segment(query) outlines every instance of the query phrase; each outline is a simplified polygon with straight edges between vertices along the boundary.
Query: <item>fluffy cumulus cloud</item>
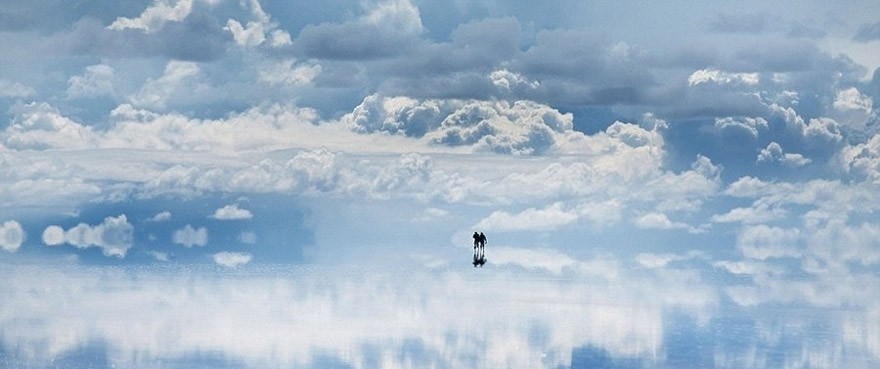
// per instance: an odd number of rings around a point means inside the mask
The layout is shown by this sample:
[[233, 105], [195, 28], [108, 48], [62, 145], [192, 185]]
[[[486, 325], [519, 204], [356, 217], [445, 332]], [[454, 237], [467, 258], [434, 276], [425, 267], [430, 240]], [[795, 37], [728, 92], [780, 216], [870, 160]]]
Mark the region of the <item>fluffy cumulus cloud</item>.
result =
[[147, 80], [137, 93], [129, 97], [129, 101], [134, 105], [140, 107], [146, 107], [158, 109], [164, 109], [169, 101], [184, 94], [191, 95], [198, 86], [194, 82], [200, 72], [199, 65], [193, 62], [179, 61], [169, 61], [165, 68], [163, 75], [158, 78]]
[[265, 63], [259, 71], [259, 80], [267, 83], [271, 85], [304, 85], [312, 83], [315, 78], [321, 73], [322, 68], [319, 64], [299, 63], [294, 59], [288, 59], [280, 61]]
[[715, 69], [702, 69], [694, 72], [688, 77], [688, 84], [691, 86], [696, 86], [702, 84], [712, 83], [721, 85], [730, 84], [736, 84], [755, 85], [760, 82], [760, 75], [757, 73], [737, 73], [727, 72]]
[[45, 244], [51, 246], [62, 245], [65, 241], [65, 234], [64, 229], [58, 226], [53, 225], [48, 227], [43, 231], [42, 235], [42, 239]]
[[18, 82], [12, 82], [5, 79], [0, 79], [0, 98], [21, 98], [31, 96], [36, 94], [36, 90], [30, 87], [24, 85]]
[[131, 18], [123, 17], [119, 17], [106, 28], [113, 30], [138, 29], [147, 32], [151, 32], [155, 31], [165, 23], [171, 21], [181, 21], [191, 13], [194, 0], [155, 0], [155, 2], [144, 10], [138, 17]]
[[237, 204], [233, 204], [231, 205], [227, 205], [221, 208], [216, 209], [216, 210], [210, 217], [215, 219], [222, 220], [236, 220], [249, 219], [253, 218], [253, 214], [249, 210], [245, 209], [239, 208]]
[[541, 154], [564, 142], [567, 135], [573, 135], [573, 116], [569, 113], [562, 113], [548, 106], [529, 101], [517, 101], [512, 104], [502, 101], [434, 100], [422, 101], [404, 97], [383, 97], [374, 95], [368, 97], [351, 113], [344, 116], [341, 120], [354, 131], [363, 133], [384, 132], [424, 138], [431, 143], [455, 147], [460, 146], [473, 146], [476, 150], [523, 155], [534, 155]]
[[195, 228], [188, 224], [186, 226], [175, 231], [172, 235], [172, 242], [188, 248], [195, 246], [204, 247], [208, 242], [208, 232], [205, 227]]
[[519, 73], [513, 72], [506, 69], [500, 69], [494, 71], [489, 74], [489, 77], [492, 82], [492, 84], [500, 88], [508, 91], [519, 88], [526, 88], [535, 89], [539, 87], [540, 83], [537, 81], [531, 81]]
[[738, 129], [747, 132], [754, 137], [758, 137], [760, 129], [766, 130], [769, 126], [767, 121], [761, 117], [743, 117], [739, 118], [731, 117], [725, 117], [723, 118], [715, 118], [715, 127], [720, 130], [731, 129]]
[[229, 268], [233, 268], [249, 263], [253, 257], [250, 253], [233, 252], [221, 252], [212, 255], [213, 260], [219, 265]]
[[475, 225], [474, 228], [479, 229], [490, 229], [494, 231], [515, 231], [520, 230], [549, 231], [575, 222], [580, 216], [576, 209], [564, 209], [562, 203], [556, 203], [544, 209], [540, 209], [530, 208], [516, 214], [511, 214], [504, 211], [496, 211]]
[[97, 64], [86, 67], [82, 75], [76, 75], [69, 78], [68, 81], [67, 96], [71, 98], [83, 98], [98, 97], [107, 95], [112, 96], [114, 93], [115, 68], [104, 64]]
[[866, 142], [847, 146], [841, 150], [840, 161], [841, 166], [845, 171], [857, 174], [866, 178], [876, 183], [880, 183], [880, 135], [879, 133]]
[[148, 219], [148, 221], [153, 222], [164, 222], [170, 220], [172, 217], [172, 213], [168, 211], [163, 211], [156, 214], [152, 217]]
[[855, 87], [852, 87], [847, 89], [838, 91], [832, 105], [835, 109], [844, 110], [860, 110], [871, 114], [873, 103], [871, 97], [863, 94]]
[[264, 11], [258, 0], [240, 1], [241, 7], [250, 10], [249, 20], [244, 24], [235, 19], [228, 19], [224, 29], [228, 31], [232, 34], [235, 41], [239, 46], [253, 47], [265, 44], [274, 48], [287, 46], [292, 43], [290, 34], [286, 31], [280, 28], [276, 22], [272, 21], [270, 15]]
[[12, 111], [14, 117], [11, 122], [2, 133], [3, 142], [8, 148], [25, 149], [43, 149], [51, 147], [65, 149], [79, 149], [93, 146], [97, 137], [91, 127], [84, 126], [62, 115], [58, 110], [46, 103], [33, 103], [13, 106]]
[[807, 158], [800, 154], [794, 153], [786, 153], [778, 142], [771, 142], [768, 146], [760, 151], [757, 158], [757, 162], [765, 162], [769, 163], [778, 162], [786, 166], [799, 167], [810, 163], [811, 159]]
[[11, 220], [9, 221], [5, 221], [0, 227], [0, 248], [11, 253], [17, 251], [25, 240], [25, 232], [18, 221]]
[[662, 213], [648, 213], [637, 217], [634, 221], [634, 223], [637, 227], [645, 229], [672, 230], [678, 229], [685, 230], [691, 233], [700, 233], [704, 231], [702, 228], [694, 227], [682, 222], [677, 222], [670, 220], [666, 214]]
[[116, 217], [106, 217], [102, 223], [97, 225], [92, 225], [81, 223], [65, 231], [59, 226], [50, 226], [45, 229], [42, 236], [43, 242], [50, 246], [55, 246], [66, 243], [81, 249], [92, 247], [99, 247], [105, 256], [123, 258], [133, 245], [134, 237], [134, 226], [128, 222], [126, 215], [122, 214]]

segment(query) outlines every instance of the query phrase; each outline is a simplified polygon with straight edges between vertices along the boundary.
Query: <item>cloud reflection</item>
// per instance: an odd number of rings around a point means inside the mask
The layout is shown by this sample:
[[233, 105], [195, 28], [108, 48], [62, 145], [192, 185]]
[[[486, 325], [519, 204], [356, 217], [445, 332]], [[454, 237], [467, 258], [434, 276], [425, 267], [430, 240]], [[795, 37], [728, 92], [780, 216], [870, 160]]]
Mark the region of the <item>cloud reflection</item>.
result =
[[211, 267], [167, 267], [137, 270], [102, 267], [65, 267], [53, 270], [39, 266], [5, 266], [6, 281], [0, 285], [0, 365], [7, 367], [51, 367], [75, 357], [73, 362], [101, 367], [232, 367], [477, 368], [555, 368], [604, 366], [617, 368], [694, 366], [754, 368], [785, 367], [868, 367], [878, 363], [878, 306], [865, 310], [804, 308], [795, 310], [743, 307], [724, 301], [722, 294], [695, 271], [645, 268], [643, 275], [633, 272], [612, 279], [509, 268], [432, 270], [307, 267], [255, 267], [229, 271]]

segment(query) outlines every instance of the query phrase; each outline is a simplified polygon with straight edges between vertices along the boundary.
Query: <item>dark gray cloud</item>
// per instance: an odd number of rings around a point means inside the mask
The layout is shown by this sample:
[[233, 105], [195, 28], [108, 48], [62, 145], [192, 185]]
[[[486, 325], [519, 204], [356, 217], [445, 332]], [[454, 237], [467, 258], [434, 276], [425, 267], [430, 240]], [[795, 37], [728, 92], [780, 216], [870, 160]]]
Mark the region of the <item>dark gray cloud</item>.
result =
[[856, 33], [853, 38], [853, 40], [865, 43], [876, 40], [880, 40], [880, 21], [875, 23], [862, 25]]
[[733, 63], [740, 63], [739, 70], [756, 71], [781, 72], [803, 71], [818, 63], [817, 59], [825, 56], [819, 50], [815, 43], [806, 41], [774, 39], [759, 40], [753, 44], [742, 47], [733, 54]]
[[69, 0], [55, 0], [17, 1], [5, 0], [0, 3], [0, 31], [20, 32], [25, 31], [37, 31], [41, 33], [50, 33], [62, 30], [74, 22], [85, 17], [94, 18], [106, 23], [110, 22], [118, 16], [137, 15], [146, 5], [147, 1]]
[[178, 60], [199, 61], [207, 61], [219, 59], [232, 43], [231, 34], [223, 29], [221, 24], [216, 18], [204, 13], [194, 12], [180, 22], [168, 22], [155, 32], [149, 33], [139, 29], [108, 30], [103, 23], [93, 18], [85, 18], [75, 23], [70, 30], [56, 35], [52, 38], [58, 49], [78, 54], [112, 57], [145, 57], [160, 56]]
[[294, 50], [300, 55], [312, 58], [342, 60], [368, 60], [393, 57], [408, 52], [418, 43], [418, 39], [415, 35], [399, 32], [389, 32], [378, 25], [354, 23], [335, 24], [330, 22], [317, 25], [305, 27], [294, 42]]
[[818, 25], [811, 19], [802, 19], [798, 20], [784, 19], [780, 16], [767, 13], [753, 13], [737, 14], [721, 13], [714, 16], [709, 22], [709, 30], [714, 32], [745, 35], [776, 34], [792, 38], [818, 39], [826, 36], [827, 32]]
[[649, 68], [649, 59], [640, 50], [625, 43], [613, 43], [604, 36], [581, 31], [565, 31], [555, 30], [538, 32], [535, 46], [530, 47], [515, 64], [515, 70], [540, 82], [542, 92], [551, 97], [564, 99], [565, 103], [578, 105], [601, 104], [640, 104], [646, 100], [646, 90], [657, 83]]
[[752, 34], [763, 33], [774, 27], [779, 21], [778, 17], [771, 16], [770, 14], [764, 13], [732, 14], [722, 13], [716, 15], [709, 23], [710, 30], [728, 33], [748, 33]]
[[517, 56], [520, 26], [516, 20], [511, 18], [491, 19], [468, 23], [460, 26], [452, 33], [450, 42], [439, 43], [423, 42], [413, 53], [394, 60], [384, 67], [383, 72], [399, 77], [410, 76], [420, 78], [426, 75], [431, 76], [448, 75], [458, 73], [477, 72], [487, 74], [500, 63], [513, 58]]
[[825, 37], [827, 34], [827, 32], [813, 24], [810, 24], [802, 22], [795, 22], [790, 24], [786, 32], [786, 36], [794, 38], [800, 38], [817, 39]]

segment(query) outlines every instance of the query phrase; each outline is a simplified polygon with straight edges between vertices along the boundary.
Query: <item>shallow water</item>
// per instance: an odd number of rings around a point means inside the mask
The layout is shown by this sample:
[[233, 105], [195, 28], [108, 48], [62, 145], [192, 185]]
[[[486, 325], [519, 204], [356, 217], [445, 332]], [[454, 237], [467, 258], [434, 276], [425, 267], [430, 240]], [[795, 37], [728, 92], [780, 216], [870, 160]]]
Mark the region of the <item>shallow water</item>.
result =
[[[146, 267], [142, 268], [5, 266], [0, 290], [0, 367], [18, 368], [456, 368], [880, 368], [880, 302], [842, 297], [749, 300], [742, 296], [762, 293], [760, 283], [743, 283], [699, 270], [624, 270], [596, 275], [565, 270], [560, 273], [490, 265], [478, 270], [469, 266], [436, 268], [404, 267], [391, 269], [347, 266], [253, 266], [232, 271], [210, 267]], [[793, 290], [821, 281], [789, 281]], [[860, 287], [868, 294], [877, 290], [877, 285]]]

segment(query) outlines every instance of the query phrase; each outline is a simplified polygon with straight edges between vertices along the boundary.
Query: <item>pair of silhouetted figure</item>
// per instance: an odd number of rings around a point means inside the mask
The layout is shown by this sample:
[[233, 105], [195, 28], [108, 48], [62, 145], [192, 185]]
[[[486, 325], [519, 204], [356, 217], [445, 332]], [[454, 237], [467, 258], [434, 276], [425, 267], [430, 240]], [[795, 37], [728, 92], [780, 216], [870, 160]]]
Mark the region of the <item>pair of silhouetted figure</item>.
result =
[[474, 266], [480, 265], [481, 267], [485, 262], [485, 245], [487, 240], [485, 235], [481, 232], [474, 232], [473, 236], [474, 242]]

